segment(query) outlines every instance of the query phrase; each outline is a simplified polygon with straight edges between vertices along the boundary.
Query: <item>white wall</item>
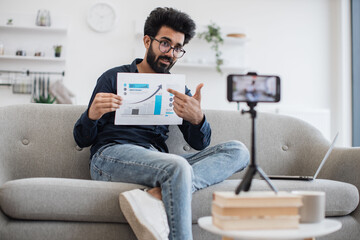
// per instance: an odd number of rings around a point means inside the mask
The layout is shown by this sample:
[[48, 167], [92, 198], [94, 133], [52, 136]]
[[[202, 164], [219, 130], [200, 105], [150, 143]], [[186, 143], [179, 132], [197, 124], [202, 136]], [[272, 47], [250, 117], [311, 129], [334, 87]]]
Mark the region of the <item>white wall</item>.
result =
[[[349, 146], [351, 144], [350, 121], [350, 57], [348, 44], [350, 35], [349, 30], [349, 0], [215, 0], [151, 1], [143, 0], [133, 1], [103, 0], [115, 6], [119, 17], [116, 29], [108, 33], [95, 33], [86, 24], [86, 12], [95, 0], [60, 1], [50, 0], [0, 0], [0, 11], [35, 14], [39, 8], [49, 9], [53, 15], [63, 15], [68, 23], [68, 43], [66, 47], [67, 62], [65, 83], [77, 96], [77, 104], [87, 104], [94, 86], [99, 75], [109, 68], [131, 62], [134, 57], [135, 38], [134, 21], [144, 21], [151, 10], [159, 6], [171, 6], [188, 13], [199, 24], [206, 24], [212, 21], [222, 25], [241, 27], [250, 39], [246, 46], [245, 54], [246, 66], [262, 74], [276, 74], [282, 78], [282, 99], [280, 104], [263, 104], [258, 108], [265, 111], [276, 111], [292, 114], [295, 108], [298, 112], [292, 115], [312, 112], [323, 113], [323, 119], [313, 121], [316, 126], [329, 126], [321, 129], [328, 138], [340, 130], [339, 145]], [[174, 67], [174, 73], [186, 73], [188, 86], [193, 89], [199, 82], [204, 82], [202, 107], [212, 109], [236, 109], [236, 105], [226, 102], [226, 73], [221, 75], [210, 69], [194, 70]], [[0, 102], [4, 100], [0, 95]]]

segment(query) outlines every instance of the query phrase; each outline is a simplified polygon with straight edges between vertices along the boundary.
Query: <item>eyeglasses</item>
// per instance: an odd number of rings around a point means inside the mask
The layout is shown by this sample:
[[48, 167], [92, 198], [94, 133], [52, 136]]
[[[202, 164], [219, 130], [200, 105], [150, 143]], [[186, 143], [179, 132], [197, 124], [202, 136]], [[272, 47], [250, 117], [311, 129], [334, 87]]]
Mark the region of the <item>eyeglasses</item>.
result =
[[163, 53], [167, 53], [171, 50], [173, 50], [173, 56], [176, 58], [181, 58], [186, 52], [183, 48], [179, 47], [172, 47], [170, 43], [168, 41], [164, 40], [159, 40], [155, 38], [150, 36], [151, 39], [156, 41], [159, 42], [159, 50]]

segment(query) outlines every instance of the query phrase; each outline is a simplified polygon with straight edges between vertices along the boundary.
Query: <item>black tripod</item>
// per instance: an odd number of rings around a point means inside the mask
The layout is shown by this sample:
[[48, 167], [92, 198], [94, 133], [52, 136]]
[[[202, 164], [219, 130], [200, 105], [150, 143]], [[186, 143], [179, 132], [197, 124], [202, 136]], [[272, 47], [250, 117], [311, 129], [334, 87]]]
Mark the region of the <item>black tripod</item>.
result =
[[257, 113], [255, 109], [257, 102], [247, 102], [248, 107], [249, 106], [250, 110], [246, 111], [242, 109], [242, 114], [246, 113], [250, 113], [252, 120], [252, 140], [251, 157], [251, 161], [248, 169], [243, 179], [234, 192], [239, 195], [240, 191], [249, 191], [250, 189], [253, 178], [258, 171], [260, 175], [267, 183], [272, 189], [273, 191], [277, 193], [278, 191], [265, 173], [256, 163], [255, 151], [256, 147], [255, 134], [255, 121]]

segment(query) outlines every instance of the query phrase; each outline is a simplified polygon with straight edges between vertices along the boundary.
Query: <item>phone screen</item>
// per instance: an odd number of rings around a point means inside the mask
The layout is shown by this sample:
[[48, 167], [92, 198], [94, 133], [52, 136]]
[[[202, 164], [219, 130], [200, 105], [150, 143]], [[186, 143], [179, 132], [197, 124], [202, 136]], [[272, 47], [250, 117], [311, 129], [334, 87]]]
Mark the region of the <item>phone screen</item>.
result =
[[280, 102], [280, 78], [277, 76], [251, 75], [228, 75], [227, 91], [228, 89], [227, 96], [229, 101], [234, 102]]

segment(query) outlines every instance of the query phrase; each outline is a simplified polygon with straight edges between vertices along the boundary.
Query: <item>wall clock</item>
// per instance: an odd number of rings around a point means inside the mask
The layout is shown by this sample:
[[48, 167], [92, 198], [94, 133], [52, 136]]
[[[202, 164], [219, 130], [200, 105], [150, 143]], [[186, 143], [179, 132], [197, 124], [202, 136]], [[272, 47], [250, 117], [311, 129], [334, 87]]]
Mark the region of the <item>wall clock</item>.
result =
[[101, 32], [107, 32], [113, 29], [115, 25], [116, 19], [116, 12], [114, 8], [114, 7], [107, 3], [103, 2], [99, 2], [94, 4], [90, 7], [90, 8], [88, 12], [87, 19], [88, 24], [94, 31]]

